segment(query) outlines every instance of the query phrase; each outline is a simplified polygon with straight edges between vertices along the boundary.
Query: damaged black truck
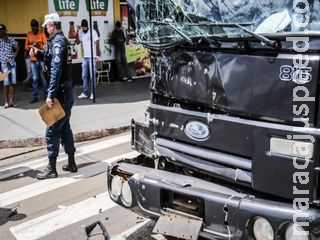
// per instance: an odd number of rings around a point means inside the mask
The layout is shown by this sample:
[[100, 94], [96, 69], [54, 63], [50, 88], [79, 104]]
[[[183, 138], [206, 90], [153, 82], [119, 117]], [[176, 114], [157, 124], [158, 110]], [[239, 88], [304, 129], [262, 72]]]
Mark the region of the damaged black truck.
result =
[[140, 43], [149, 49], [151, 60], [150, 104], [147, 109], [144, 123], [132, 120], [132, 148], [142, 154], [132, 159], [121, 159], [108, 167], [108, 189], [110, 197], [118, 204], [157, 221], [153, 232], [184, 239], [206, 238], [211, 239], [301, 240], [320, 239], [320, 168], [319, 164], [320, 110], [319, 100], [320, 34], [320, 1], [276, 0], [196, 0], [137, 0], [135, 6], [137, 21], [137, 36]]

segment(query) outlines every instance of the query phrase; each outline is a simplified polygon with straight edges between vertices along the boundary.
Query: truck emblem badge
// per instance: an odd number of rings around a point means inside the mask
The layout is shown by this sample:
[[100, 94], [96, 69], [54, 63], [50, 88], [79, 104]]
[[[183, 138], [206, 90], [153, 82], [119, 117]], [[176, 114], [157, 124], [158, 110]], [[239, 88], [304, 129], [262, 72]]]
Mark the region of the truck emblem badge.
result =
[[196, 141], [204, 141], [208, 138], [209, 134], [209, 129], [207, 125], [201, 122], [197, 121], [191, 121], [186, 125], [185, 130], [185, 134], [190, 138]]

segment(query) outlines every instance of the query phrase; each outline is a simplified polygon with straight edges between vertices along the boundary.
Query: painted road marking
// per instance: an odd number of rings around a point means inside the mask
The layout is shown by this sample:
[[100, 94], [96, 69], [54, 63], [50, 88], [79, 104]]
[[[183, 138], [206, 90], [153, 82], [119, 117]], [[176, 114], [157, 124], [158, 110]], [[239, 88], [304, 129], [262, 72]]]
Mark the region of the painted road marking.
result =
[[[11, 177], [28, 171], [46, 166], [48, 164], [47, 160], [47, 156], [39, 159], [28, 162], [21, 164], [16, 165], [3, 169], [1, 169], [0, 174], [0, 180], [3, 179]], [[132, 135], [124, 135], [122, 136], [110, 139], [100, 142], [84, 146], [78, 149], [77, 150], [75, 156], [78, 157], [82, 155], [90, 153], [104, 149], [110, 148], [120, 144], [122, 144], [130, 141], [130, 136]], [[67, 160], [67, 155], [65, 154], [61, 154], [61, 158], [60, 156], [57, 160], [57, 162], [61, 162]]]
[[129, 229], [116, 236], [116, 239], [122, 239], [124, 240], [128, 238], [128, 237], [139, 229], [143, 227], [146, 224], [152, 220], [149, 219], [147, 220], [146, 220], [137, 224]]
[[10, 228], [11, 232], [17, 240], [32, 240], [41, 238], [67, 226], [96, 215], [109, 209], [117, 205], [110, 199], [108, 194], [105, 192], [98, 195], [69, 206], [65, 207], [31, 220]]
[[0, 207], [8, 206], [8, 205], [45, 193], [74, 183], [90, 177], [104, 172], [106, 171], [107, 165], [109, 163], [111, 163], [122, 158], [131, 158], [140, 154], [133, 151], [128, 153], [119, 155], [88, 166], [86, 167], [80, 168], [76, 174], [72, 173], [61, 174], [58, 178], [39, 181], [35, 183], [22, 187], [0, 194]]

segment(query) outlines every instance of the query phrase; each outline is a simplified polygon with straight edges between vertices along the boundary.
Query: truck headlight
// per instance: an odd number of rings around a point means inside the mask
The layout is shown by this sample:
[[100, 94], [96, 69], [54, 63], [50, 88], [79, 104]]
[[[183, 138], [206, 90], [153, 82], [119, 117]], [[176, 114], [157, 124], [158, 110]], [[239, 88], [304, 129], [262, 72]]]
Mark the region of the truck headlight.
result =
[[274, 233], [271, 225], [266, 219], [261, 217], [257, 217], [253, 225], [253, 230], [254, 236], [256, 240], [273, 240], [274, 238]]
[[[285, 240], [307, 240], [309, 239], [308, 236], [305, 231], [302, 227], [296, 224], [291, 224], [293, 223], [289, 224], [286, 230], [285, 235]], [[295, 228], [295, 232], [294, 234], [294, 230]]]
[[119, 195], [120, 197], [122, 185], [122, 180], [120, 176], [114, 176], [111, 181], [111, 196], [114, 200], [118, 200]]
[[122, 186], [121, 193], [121, 200], [123, 204], [127, 207], [130, 207], [132, 203], [132, 193], [129, 183], [126, 181], [125, 181]]
[[284, 139], [272, 137], [270, 140], [270, 149], [271, 153], [288, 156], [294, 157], [298, 157], [311, 159], [313, 158], [313, 154], [314, 148], [313, 143], [293, 140]]

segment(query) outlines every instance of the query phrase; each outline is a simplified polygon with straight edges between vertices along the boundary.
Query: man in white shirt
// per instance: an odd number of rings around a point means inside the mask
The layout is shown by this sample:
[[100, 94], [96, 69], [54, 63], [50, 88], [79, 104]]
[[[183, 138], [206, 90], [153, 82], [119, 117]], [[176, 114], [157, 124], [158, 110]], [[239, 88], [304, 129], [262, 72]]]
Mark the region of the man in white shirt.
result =
[[[81, 28], [80, 37], [77, 32], [77, 43], [78, 45], [81, 41], [81, 48], [83, 52], [82, 71], [82, 76], [83, 86], [82, 93], [77, 97], [80, 99], [88, 98], [90, 95], [90, 99], [93, 99], [93, 88], [96, 84], [96, 66], [95, 62], [97, 57], [100, 57], [101, 52], [100, 51], [99, 42], [99, 38], [97, 34], [96, 30], [92, 29], [92, 40], [94, 44], [93, 47], [93, 55], [91, 52], [91, 38], [90, 31], [88, 25], [88, 21], [84, 18], [81, 23]], [[89, 91], [89, 74], [90, 72], [91, 84], [91, 90]], [[91, 58], [93, 58], [93, 67], [94, 71], [92, 75], [92, 63]], [[94, 85], [92, 84], [95, 83]]]

